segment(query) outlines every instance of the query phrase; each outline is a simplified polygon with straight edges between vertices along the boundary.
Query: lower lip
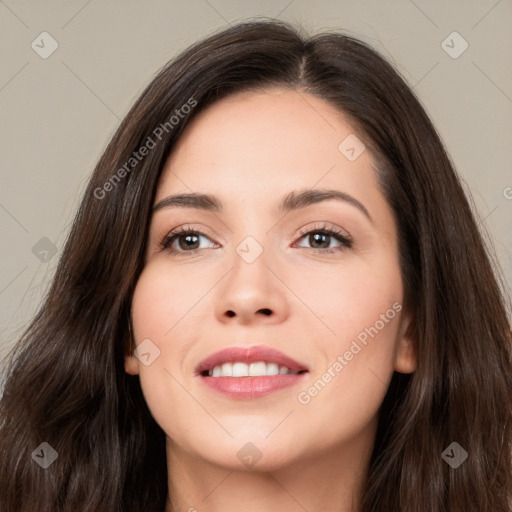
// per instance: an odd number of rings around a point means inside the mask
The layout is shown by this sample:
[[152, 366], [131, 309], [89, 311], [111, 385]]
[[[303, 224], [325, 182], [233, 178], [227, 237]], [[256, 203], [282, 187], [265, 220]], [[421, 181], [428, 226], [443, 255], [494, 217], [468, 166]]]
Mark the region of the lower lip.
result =
[[300, 374], [284, 374], [272, 376], [244, 377], [210, 377], [202, 376], [201, 379], [211, 389], [224, 395], [234, 399], [247, 400], [263, 397], [281, 389], [295, 385], [303, 379], [307, 372]]

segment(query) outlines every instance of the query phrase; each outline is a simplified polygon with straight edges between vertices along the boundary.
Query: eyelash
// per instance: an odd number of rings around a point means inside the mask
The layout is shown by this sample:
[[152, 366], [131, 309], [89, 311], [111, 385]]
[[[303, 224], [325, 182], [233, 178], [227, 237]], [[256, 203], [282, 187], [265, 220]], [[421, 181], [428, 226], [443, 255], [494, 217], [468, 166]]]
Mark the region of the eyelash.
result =
[[[312, 229], [303, 230], [299, 232], [299, 239], [307, 235], [317, 233], [321, 233], [325, 235], [331, 236], [341, 243], [341, 247], [326, 249], [320, 249], [310, 248], [322, 254], [329, 253], [329, 254], [351, 248], [353, 243], [352, 238], [340, 231], [334, 228], [330, 228], [325, 225], [320, 226], [316, 226]], [[159, 245], [161, 250], [166, 250], [172, 254], [178, 256], [194, 255], [202, 249], [197, 248], [189, 251], [179, 251], [171, 247], [172, 242], [181, 236], [192, 234], [202, 236], [208, 238], [208, 236], [200, 231], [187, 227], [180, 227], [168, 234]]]

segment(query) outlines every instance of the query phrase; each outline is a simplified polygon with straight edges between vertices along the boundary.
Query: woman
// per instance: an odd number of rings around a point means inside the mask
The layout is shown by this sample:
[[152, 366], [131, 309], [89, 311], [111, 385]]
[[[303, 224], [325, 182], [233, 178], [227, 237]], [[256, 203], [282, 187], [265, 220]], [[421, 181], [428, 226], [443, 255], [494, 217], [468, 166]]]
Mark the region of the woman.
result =
[[97, 165], [85, 193], [46, 300], [19, 343], [7, 375], [1, 405], [0, 448], [0, 510], [5, 511], [179, 511], [281, 510], [501, 512], [511, 511], [512, 381], [511, 340], [506, 304], [457, 175], [429, 118], [403, 79], [377, 52], [358, 40], [335, 33], [306, 37], [285, 22], [243, 22], [195, 44], [162, 69], [128, 113]]

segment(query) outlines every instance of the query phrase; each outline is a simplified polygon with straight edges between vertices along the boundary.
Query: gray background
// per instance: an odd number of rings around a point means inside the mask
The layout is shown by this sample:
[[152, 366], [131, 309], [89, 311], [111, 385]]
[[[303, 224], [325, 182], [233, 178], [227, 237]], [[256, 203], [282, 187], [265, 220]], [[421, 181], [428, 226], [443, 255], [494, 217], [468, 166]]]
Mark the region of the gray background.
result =
[[[420, 97], [439, 132], [472, 200], [482, 230], [488, 233], [489, 244], [503, 270], [508, 294], [512, 286], [512, 64], [512, 0], [411, 1], [267, 0], [258, 2], [227, 0], [155, 1], [0, 1], [0, 122], [0, 235], [1, 239], [0, 304], [0, 357], [6, 353], [32, 317], [48, 287], [87, 180], [97, 160], [128, 108], [161, 66], [194, 41], [227, 24], [257, 16], [267, 16], [301, 23], [306, 30], [338, 29], [365, 40], [391, 60]], [[51, 50], [50, 41], [42, 32], [48, 32], [59, 47], [44, 60], [32, 47], [33, 40], [40, 53]], [[460, 56], [454, 57], [462, 48], [465, 40], [469, 46]], [[447, 37], [456, 30], [463, 39]]]

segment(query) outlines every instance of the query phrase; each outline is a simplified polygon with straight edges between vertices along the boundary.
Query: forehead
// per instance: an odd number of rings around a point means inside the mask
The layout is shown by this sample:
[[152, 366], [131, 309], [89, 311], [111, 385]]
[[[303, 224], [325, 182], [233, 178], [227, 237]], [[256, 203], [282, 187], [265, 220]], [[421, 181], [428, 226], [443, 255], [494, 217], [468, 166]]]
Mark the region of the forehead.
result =
[[369, 151], [364, 151], [352, 162], [340, 149], [340, 143], [358, 135], [342, 113], [323, 99], [302, 92], [279, 88], [262, 91], [237, 93], [211, 105], [197, 116], [185, 130], [165, 165], [157, 193], [156, 202], [170, 193], [206, 192], [218, 195], [224, 203], [248, 202], [255, 207], [275, 196], [281, 196], [293, 189], [312, 188], [316, 186], [339, 189], [351, 194], [367, 198], [371, 190], [378, 193], [372, 158]]

